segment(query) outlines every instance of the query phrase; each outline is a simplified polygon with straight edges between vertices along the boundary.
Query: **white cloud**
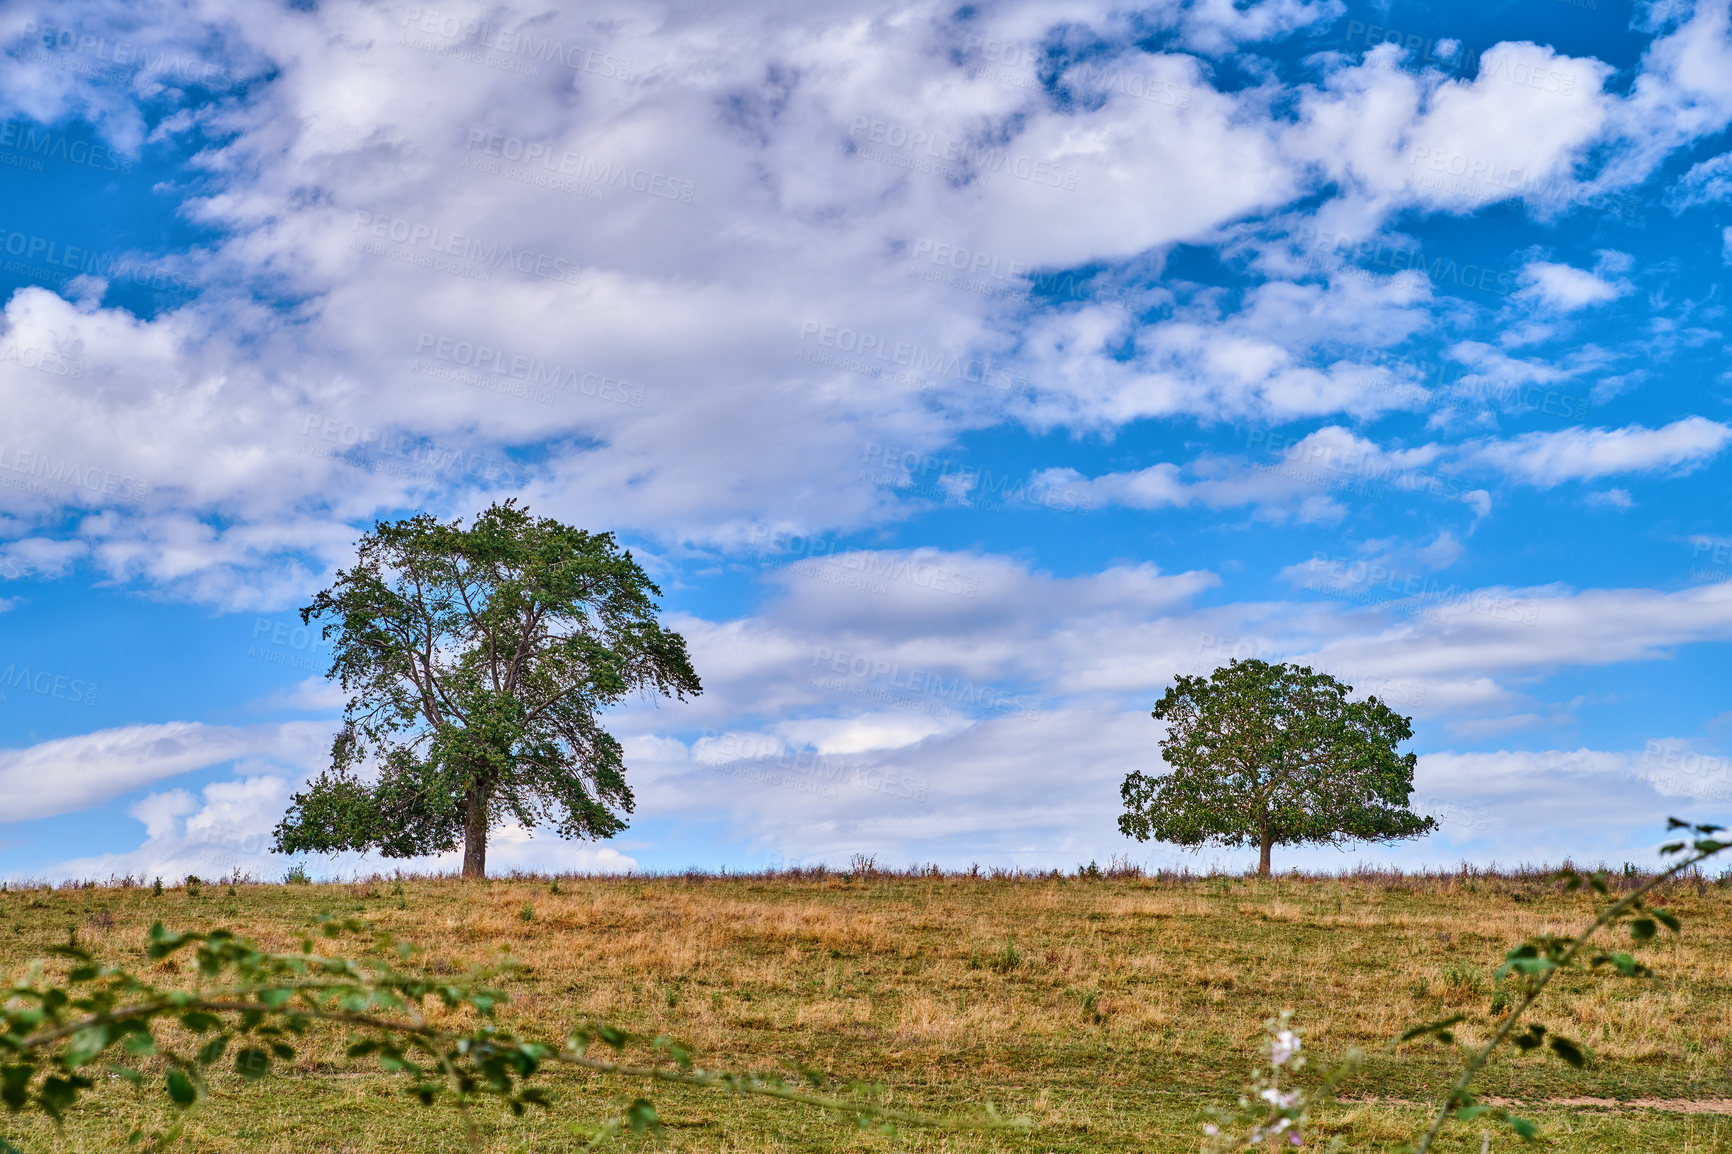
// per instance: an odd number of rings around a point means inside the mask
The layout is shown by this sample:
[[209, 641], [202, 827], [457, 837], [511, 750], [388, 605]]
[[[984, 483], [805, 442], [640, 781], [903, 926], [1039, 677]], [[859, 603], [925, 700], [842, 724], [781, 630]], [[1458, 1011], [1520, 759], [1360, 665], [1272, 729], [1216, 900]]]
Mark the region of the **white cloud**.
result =
[[1520, 277], [1526, 286], [1518, 295], [1559, 311], [1570, 312], [1590, 305], [1604, 303], [1615, 299], [1628, 289], [1592, 273], [1565, 264], [1537, 261], [1524, 267]]
[[[274, 830], [288, 806], [295, 783], [278, 775], [260, 774], [207, 784], [196, 799], [183, 789], [148, 795], [130, 808], [129, 814], [145, 824], [145, 840], [132, 850], [62, 860], [30, 873], [32, 878], [105, 880], [113, 877], [160, 878], [172, 885], [191, 874], [208, 881], [240, 873], [259, 881], [280, 881], [290, 864], [298, 862], [317, 878], [342, 878], [403, 870], [407, 873], [454, 873], [461, 869], [461, 852], [400, 860], [348, 853], [287, 857], [273, 853]], [[614, 873], [635, 870], [637, 862], [612, 845], [565, 841], [545, 832], [538, 836], [516, 825], [493, 830], [488, 847], [489, 870], [497, 873], [518, 869], [543, 872]]]
[[295, 684], [291, 689], [272, 694], [260, 703], [272, 707], [339, 714], [349, 698], [337, 682], [321, 677], [308, 677]]
[[267, 756], [290, 765], [311, 767], [328, 749], [332, 726], [324, 723], [290, 723], [242, 727], [212, 726], [189, 721], [128, 726], [42, 742], [22, 749], [0, 750], [0, 810], [8, 821], [23, 821], [85, 809], [151, 782], [249, 756]]
[[1026, 365], [1033, 395], [1015, 405], [1022, 419], [1039, 430], [1066, 425], [1108, 429], [1146, 418], [1189, 416], [1208, 421], [1253, 418], [1281, 421], [1339, 413], [1365, 417], [1422, 405], [1425, 389], [1397, 380], [1373, 358], [1356, 356], [1355, 351], [1395, 344], [1430, 324], [1431, 290], [1423, 275], [1410, 270], [1383, 276], [1336, 275], [1325, 285], [1273, 281], [1248, 290], [1241, 311], [1222, 316], [1212, 293], [1201, 293], [1169, 319], [1143, 325], [1123, 310], [1090, 305], [1032, 318], [1021, 339], [1020, 362]]
[[1271, 454], [1269, 458], [1203, 456], [1183, 466], [1162, 462], [1140, 470], [1086, 478], [1074, 469], [1049, 469], [1037, 475], [1034, 482], [1055, 492], [1078, 495], [1092, 505], [1149, 509], [1198, 505], [1209, 508], [1252, 507], [1260, 519], [1326, 522], [1340, 519], [1347, 510], [1334, 494], [1377, 492], [1390, 485], [1416, 491], [1444, 491], [1465, 500], [1458, 487], [1425, 470], [1444, 459], [1445, 449], [1434, 444], [1390, 451], [1339, 426], [1327, 426], [1294, 441], [1258, 430], [1247, 436], [1248, 448], [1263, 448]]
[[1618, 429], [1574, 428], [1552, 432], [1531, 433], [1505, 440], [1482, 442], [1466, 450], [1469, 462], [1498, 469], [1514, 478], [1541, 487], [1551, 487], [1572, 480], [1589, 480], [1622, 473], [1686, 472], [1718, 454], [1732, 436], [1732, 427], [1694, 415], [1654, 430], [1634, 424]]
[[1407, 205], [1461, 213], [1509, 198], [1551, 198], [1574, 183], [1574, 167], [1605, 129], [1613, 100], [1601, 90], [1612, 69], [1598, 60], [1567, 57], [1533, 43], [1502, 42], [1483, 52], [1474, 79], [1445, 79], [1434, 71], [1416, 75], [1400, 68], [1400, 51], [1393, 44], [1377, 47], [1360, 63], [1333, 69], [1323, 87], [1303, 94], [1300, 125], [1283, 137], [1283, 146], [1340, 184], [1345, 195], [1370, 207], [1377, 216]]
[[1676, 212], [1701, 205], [1723, 201], [1732, 195], [1732, 152], [1697, 163], [1674, 185], [1667, 197], [1667, 204]]
[[[26, 288], [6, 305], [7, 337], [80, 358], [87, 387], [70, 394], [53, 375], [0, 365], [25, 450], [62, 478], [26, 503], [42, 574], [86, 559], [102, 573], [230, 608], [280, 606], [347, 556], [355, 524], [397, 507], [468, 513], [489, 491], [520, 491], [551, 516], [605, 508], [613, 526], [671, 543], [735, 543], [758, 524], [853, 530], [898, 516], [895, 497], [848, 466], [858, 445], [874, 438], [929, 449], [1005, 419], [1106, 430], [1151, 417], [1367, 417], [1424, 404], [1425, 395], [1359, 355], [1418, 334], [1448, 312], [1416, 270], [1253, 285], [1235, 313], [1199, 293], [1157, 323], [1128, 326], [1126, 309], [1052, 309], [1020, 332], [1003, 299], [921, 279], [920, 244], [966, 249], [996, 269], [1105, 263], [1145, 281], [1176, 242], [1209, 244], [1333, 180], [1340, 195], [1318, 213], [1377, 226], [1402, 205], [1463, 212], [1562, 178], [1605, 129], [1604, 66], [1527, 43], [1494, 46], [1472, 80], [1406, 72], [1386, 48], [1302, 91], [1297, 124], [1271, 112], [1269, 86], [1219, 92], [1197, 56], [1130, 48], [1127, 17], [1084, 4], [1062, 12], [1023, 3], [951, 20], [945, 12], [870, 23], [845, 12], [643, 19], [639, 7], [537, 15], [534, 34], [633, 62], [633, 80], [541, 62], [536, 76], [476, 65], [402, 11], [337, 5], [248, 16], [201, 40], [206, 9], [160, 12], [164, 43], [207, 43], [237, 75], [271, 75], [237, 103], [182, 114], [161, 131], [220, 139], [198, 158], [208, 177], [186, 211], [224, 238], [196, 258], [206, 292], [152, 320]], [[1339, 3], [1163, 6], [1142, 15], [1201, 53], [1288, 35], [1339, 15]], [[524, 383], [438, 355], [461, 344], [612, 384], [624, 405], [568, 386], [543, 403], [479, 387]], [[1001, 365], [1011, 388], [844, 357], [802, 335], [806, 323], [842, 327], [937, 363]], [[655, 172], [693, 190], [687, 204], [592, 179], [577, 196], [513, 178], [530, 151], [592, 169]], [[574, 283], [547, 281], [477, 256], [487, 286], [422, 265], [453, 239], [583, 270]], [[31, 66], [7, 90], [34, 115], [67, 114], [103, 97], [71, 71]], [[1118, 44], [1066, 69], [1067, 105], [1047, 99], [1032, 65], [1054, 35]], [[291, 323], [257, 301], [276, 292], [307, 302]], [[66, 533], [63, 512], [109, 507]], [[96, 499], [111, 477], [128, 499]]]
[[1645, 51], [1630, 94], [1617, 111], [1625, 153], [1612, 162], [1612, 178], [1631, 183], [1647, 175], [1671, 150], [1722, 130], [1732, 119], [1732, 37], [1729, 33], [1728, 0], [1703, 0], [1689, 5], [1656, 5], [1651, 13], [1661, 32]]
[[1603, 492], [1590, 494], [1588, 498], [1589, 503], [1619, 509], [1627, 509], [1633, 507], [1634, 502], [1632, 497], [1628, 491], [1620, 488], [1613, 488]]

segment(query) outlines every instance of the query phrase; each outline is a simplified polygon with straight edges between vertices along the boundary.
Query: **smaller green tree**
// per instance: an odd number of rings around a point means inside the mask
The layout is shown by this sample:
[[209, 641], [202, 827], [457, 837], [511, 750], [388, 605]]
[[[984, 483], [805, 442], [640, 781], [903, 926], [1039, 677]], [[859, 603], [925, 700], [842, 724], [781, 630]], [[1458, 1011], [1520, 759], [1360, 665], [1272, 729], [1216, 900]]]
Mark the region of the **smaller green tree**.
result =
[[1182, 675], [1161, 698], [1151, 716], [1168, 724], [1160, 751], [1171, 772], [1153, 777], [1132, 771], [1120, 790], [1126, 811], [1118, 821], [1125, 835], [1196, 847], [1206, 843], [1259, 846], [1259, 876], [1269, 876], [1272, 846], [1304, 843], [1385, 842], [1419, 836], [1437, 828], [1434, 818], [1417, 815], [1409, 807], [1416, 756], [1396, 753], [1397, 744], [1412, 737], [1411, 721], [1372, 696], [1362, 701], [1349, 700], [1353, 688], [1308, 667], [1235, 660], [1206, 677]]

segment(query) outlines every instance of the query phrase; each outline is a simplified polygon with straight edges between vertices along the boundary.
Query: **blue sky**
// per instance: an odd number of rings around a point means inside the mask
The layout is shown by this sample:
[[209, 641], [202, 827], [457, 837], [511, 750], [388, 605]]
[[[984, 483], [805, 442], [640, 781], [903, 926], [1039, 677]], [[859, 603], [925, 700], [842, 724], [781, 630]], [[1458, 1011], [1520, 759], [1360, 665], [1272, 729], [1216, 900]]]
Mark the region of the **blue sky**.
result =
[[[692, 703], [633, 702], [614, 713], [638, 802], [629, 831], [605, 844], [499, 830], [493, 869], [720, 868], [849, 858], [1070, 867], [1119, 855], [1152, 865], [1243, 866], [1244, 854], [1131, 843], [1115, 832], [1122, 776], [1159, 766], [1153, 703], [1173, 678], [1241, 657], [1306, 661], [1413, 716], [1417, 806], [1441, 819], [1436, 835], [1395, 846], [1284, 851], [1278, 866], [1647, 859], [1665, 817], [1732, 818], [1732, 721], [1724, 697], [1732, 605], [1726, 271], [1732, 260], [1732, 45], [1727, 4], [1535, 1], [1456, 8], [1323, 2], [692, 7], [625, 2], [554, 12], [505, 6], [119, 4], [90, 1], [8, 8], [0, 83], [0, 877], [283, 873], [267, 843], [293, 789], [321, 766], [341, 703], [323, 678], [327, 654], [295, 616], [373, 521], [424, 509], [460, 518], [501, 497], [624, 540], [657, 579], [706, 686]], [[305, 863], [330, 876], [403, 864], [344, 856]]]

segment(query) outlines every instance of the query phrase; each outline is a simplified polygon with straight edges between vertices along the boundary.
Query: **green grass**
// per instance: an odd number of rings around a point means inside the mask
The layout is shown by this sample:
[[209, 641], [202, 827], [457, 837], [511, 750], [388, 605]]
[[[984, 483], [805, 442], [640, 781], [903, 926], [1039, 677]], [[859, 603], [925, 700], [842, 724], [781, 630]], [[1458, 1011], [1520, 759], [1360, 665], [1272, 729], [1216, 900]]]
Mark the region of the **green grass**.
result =
[[[1534, 878], [1081, 880], [829, 875], [825, 877], [608, 879], [515, 880], [472, 885], [446, 879], [347, 885], [228, 886], [38, 890], [0, 895], [0, 966], [10, 975], [72, 932], [106, 959], [141, 967], [144, 930], [157, 919], [174, 929], [225, 925], [275, 948], [293, 948], [321, 912], [359, 916], [423, 946], [427, 967], [457, 969], [510, 952], [527, 966], [510, 980], [505, 1019], [521, 1030], [559, 1039], [566, 1025], [592, 1017], [689, 1041], [709, 1067], [785, 1069], [806, 1065], [889, 1084], [893, 1103], [933, 1111], [968, 1110], [986, 1102], [1035, 1120], [1031, 1135], [861, 1134], [846, 1121], [772, 1103], [560, 1073], [548, 1079], [557, 1107], [519, 1120], [489, 1105], [477, 1114], [488, 1152], [579, 1150], [588, 1127], [647, 1093], [669, 1124], [661, 1138], [626, 1137], [618, 1148], [665, 1151], [1195, 1151], [1205, 1106], [1230, 1102], [1254, 1059], [1264, 1017], [1294, 1008], [1314, 1063], [1357, 1045], [1370, 1055], [1344, 1094], [1377, 1103], [1340, 1103], [1318, 1113], [1319, 1132], [1341, 1134], [1350, 1150], [1385, 1150], [1414, 1131], [1457, 1066], [1456, 1054], [1430, 1043], [1387, 1054], [1382, 1043], [1407, 1025], [1461, 1010], [1485, 1023], [1503, 950], [1530, 932], [1567, 930], [1592, 916], [1587, 898], [1559, 894]], [[1498, 1058], [1480, 1088], [1516, 1100], [1544, 1129], [1537, 1149], [1601, 1154], [1732, 1151], [1732, 1116], [1561, 1105], [1568, 1098], [1711, 1100], [1732, 1097], [1732, 891], [1693, 883], [1674, 887], [1665, 902], [1685, 920], [1684, 937], [1639, 951], [1659, 975], [1644, 982], [1588, 973], [1561, 977], [1534, 1018], [1582, 1042], [1591, 1060], [1580, 1072], [1543, 1055]], [[464, 1128], [450, 1107], [421, 1108], [370, 1066], [343, 1059], [341, 1036], [306, 1047], [291, 1073], [253, 1086], [222, 1076], [178, 1148], [190, 1151], [461, 1151]], [[152, 1099], [118, 1083], [56, 1129], [43, 1119], [0, 1116], [0, 1132], [25, 1151], [114, 1151], [131, 1129], [167, 1121]], [[1438, 1150], [1479, 1151], [1479, 1127], [1452, 1128]], [[1494, 1133], [1494, 1151], [1521, 1145], [1506, 1131]]]

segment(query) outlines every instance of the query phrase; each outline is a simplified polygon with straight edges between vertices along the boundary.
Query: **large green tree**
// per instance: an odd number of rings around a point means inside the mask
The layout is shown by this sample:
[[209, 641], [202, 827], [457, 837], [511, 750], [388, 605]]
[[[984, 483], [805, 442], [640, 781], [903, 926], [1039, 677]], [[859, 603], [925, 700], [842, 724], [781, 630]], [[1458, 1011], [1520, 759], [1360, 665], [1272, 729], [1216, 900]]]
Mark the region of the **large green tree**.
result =
[[484, 878], [488, 831], [503, 821], [553, 826], [563, 838], [605, 838], [621, 830], [633, 806], [619, 743], [601, 727], [599, 711], [634, 692], [679, 698], [702, 692], [681, 636], [660, 626], [655, 599], [661, 592], [609, 533], [594, 534], [538, 517], [509, 500], [486, 509], [466, 528], [425, 514], [377, 526], [359, 542], [357, 562], [301, 611], [303, 622], [324, 621], [323, 637], [333, 645], [332, 675], [350, 695], [329, 768], [294, 798], [276, 833], [276, 852], [374, 850], [393, 858], [464, 849], [463, 875]]
[[1409, 809], [1416, 755], [1396, 753], [1397, 744], [1412, 737], [1411, 722], [1374, 697], [1351, 701], [1352, 687], [1306, 667], [1252, 660], [1234, 661], [1205, 677], [1182, 675], [1158, 702], [1152, 716], [1168, 725], [1160, 750], [1170, 772], [1155, 777], [1132, 771], [1123, 782], [1120, 830], [1128, 836], [1189, 845], [1259, 846], [1259, 876], [1269, 876], [1272, 846], [1305, 843], [1383, 842], [1419, 836], [1435, 828], [1435, 821]]

